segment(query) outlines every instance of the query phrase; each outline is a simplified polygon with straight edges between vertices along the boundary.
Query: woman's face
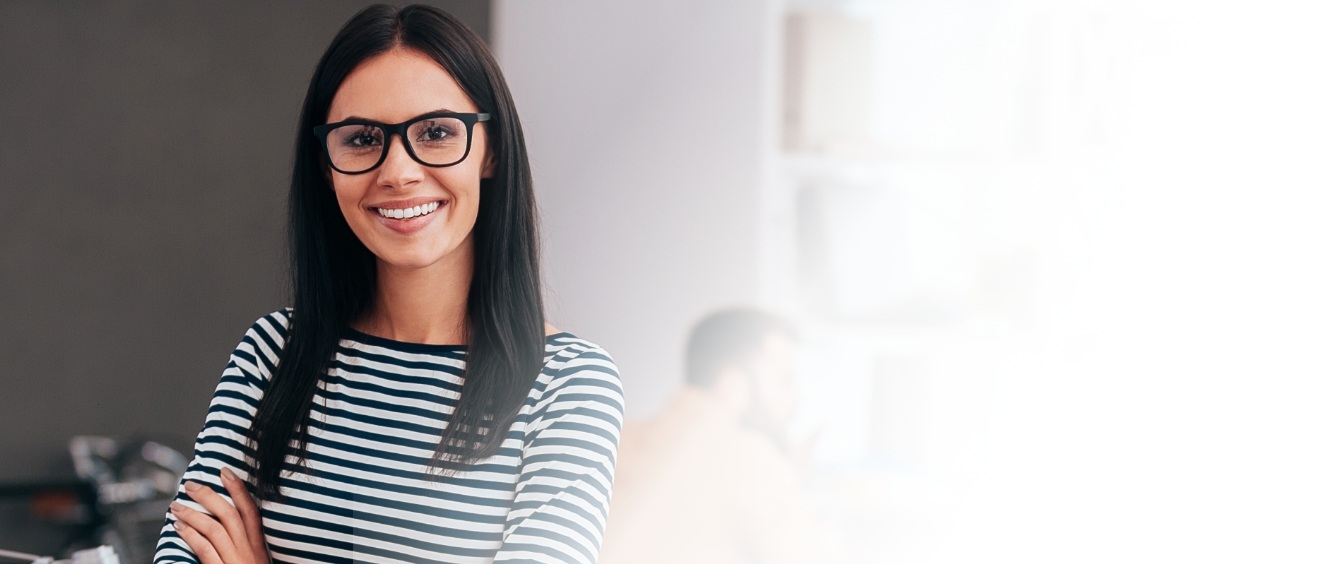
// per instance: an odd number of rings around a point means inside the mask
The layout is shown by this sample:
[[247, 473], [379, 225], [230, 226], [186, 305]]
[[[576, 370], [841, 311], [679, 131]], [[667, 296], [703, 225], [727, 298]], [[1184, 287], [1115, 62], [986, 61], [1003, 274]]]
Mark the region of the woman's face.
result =
[[[412, 159], [399, 136], [391, 136], [385, 160], [378, 167], [363, 174], [349, 175], [327, 168], [341, 211], [351, 229], [383, 265], [406, 269], [418, 269], [438, 265], [443, 268], [457, 266], [454, 260], [471, 260], [471, 232], [477, 216], [481, 178], [489, 178], [493, 167], [488, 150], [483, 122], [473, 126], [470, 154], [457, 165], [438, 168], [425, 166]], [[331, 102], [327, 124], [355, 117], [387, 123], [399, 123], [429, 112], [446, 111], [467, 113], [479, 111], [447, 71], [426, 55], [407, 49], [395, 49], [364, 62], [346, 77]], [[381, 210], [408, 210], [425, 213], [406, 219], [386, 217]]]

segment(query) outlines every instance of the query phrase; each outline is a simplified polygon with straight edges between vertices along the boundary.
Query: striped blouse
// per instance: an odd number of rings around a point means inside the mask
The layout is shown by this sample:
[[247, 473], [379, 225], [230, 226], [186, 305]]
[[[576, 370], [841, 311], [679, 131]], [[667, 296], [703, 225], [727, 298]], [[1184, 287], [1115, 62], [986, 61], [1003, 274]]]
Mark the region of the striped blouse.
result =
[[[431, 345], [394, 341], [351, 330], [342, 340], [314, 403], [307, 446], [307, 473], [284, 474], [280, 481], [286, 500], [260, 504], [266, 540], [274, 562], [436, 562], [459, 563], [512, 562], [592, 563], [597, 559], [607, 516], [624, 407], [621, 382], [611, 357], [601, 347], [563, 331], [546, 337], [545, 364], [497, 455], [460, 474], [438, 478], [426, 468], [461, 390], [465, 346]], [[225, 466], [244, 478], [249, 470], [244, 439], [287, 334], [292, 310], [288, 308], [262, 317], [247, 332], [233, 353], [216, 389], [184, 480], [204, 483], [225, 496], [218, 472]], [[198, 562], [176, 531], [168, 514], [157, 547], [154, 563]], [[200, 510], [180, 486], [175, 499]]]

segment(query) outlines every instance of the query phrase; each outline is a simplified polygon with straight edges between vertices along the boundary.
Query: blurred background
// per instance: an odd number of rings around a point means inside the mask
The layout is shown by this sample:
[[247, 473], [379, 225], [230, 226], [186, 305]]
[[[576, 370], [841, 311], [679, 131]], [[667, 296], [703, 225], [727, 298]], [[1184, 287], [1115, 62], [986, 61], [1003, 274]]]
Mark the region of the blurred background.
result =
[[[802, 402], [789, 434], [811, 444], [808, 498], [859, 562], [1317, 561], [1321, 556], [1321, 436], [1321, 253], [1321, 108], [1321, 8], [1305, 1], [1197, 2], [1186, 0], [752, 0], [633, 2], [439, 2], [492, 42], [525, 124], [543, 221], [550, 321], [611, 350], [624, 376], [630, 419], [657, 416], [681, 384], [686, 333], [703, 314], [732, 304], [761, 308], [794, 319], [800, 334], [794, 375]], [[79, 434], [154, 440], [188, 455], [227, 356], [253, 319], [286, 305], [283, 216], [297, 111], [315, 62], [339, 26], [367, 2], [10, 2], [0, 7], [0, 397], [0, 485], [76, 479], [68, 439]], [[29, 502], [0, 498], [0, 548], [46, 553], [60, 551], [72, 529], [33, 518]]]

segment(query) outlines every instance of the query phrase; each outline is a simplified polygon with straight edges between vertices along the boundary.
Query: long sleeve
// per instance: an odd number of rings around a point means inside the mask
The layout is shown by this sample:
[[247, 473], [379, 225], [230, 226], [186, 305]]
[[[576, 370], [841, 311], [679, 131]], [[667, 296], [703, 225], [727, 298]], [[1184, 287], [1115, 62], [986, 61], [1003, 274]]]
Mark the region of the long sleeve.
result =
[[525, 441], [523, 465], [515, 489], [513, 504], [506, 521], [502, 546], [493, 559], [500, 563], [525, 562], [564, 564], [591, 564], [596, 562], [605, 529], [623, 418], [624, 402], [622, 384], [613, 360], [601, 349], [592, 346], [563, 362], [534, 405]]
[[[220, 480], [219, 471], [226, 466], [241, 477], [246, 477], [250, 469], [247, 456], [251, 452], [244, 440], [287, 334], [289, 315], [288, 309], [262, 317], [249, 328], [233, 352], [212, 397], [203, 426], [196, 439], [193, 458], [179, 485], [175, 499], [197, 510], [206, 511], [186, 494], [182, 487], [184, 481], [196, 481], [208, 485], [228, 500], [228, 495]], [[161, 531], [154, 560], [154, 564], [185, 563], [198, 563], [196, 556], [175, 531], [173, 517], [167, 513], [165, 523]]]

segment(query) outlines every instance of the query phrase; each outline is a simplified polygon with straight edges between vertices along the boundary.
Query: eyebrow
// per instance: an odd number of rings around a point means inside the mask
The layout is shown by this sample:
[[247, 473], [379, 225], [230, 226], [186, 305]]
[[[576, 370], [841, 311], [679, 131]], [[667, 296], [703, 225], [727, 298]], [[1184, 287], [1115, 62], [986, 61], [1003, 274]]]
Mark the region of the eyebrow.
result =
[[[442, 108], [421, 113], [406, 119], [402, 123], [415, 119], [422, 116], [439, 113], [464, 113], [453, 110]], [[379, 120], [355, 115], [351, 115], [336, 121], [346, 121], [357, 120], [379, 122]]]

